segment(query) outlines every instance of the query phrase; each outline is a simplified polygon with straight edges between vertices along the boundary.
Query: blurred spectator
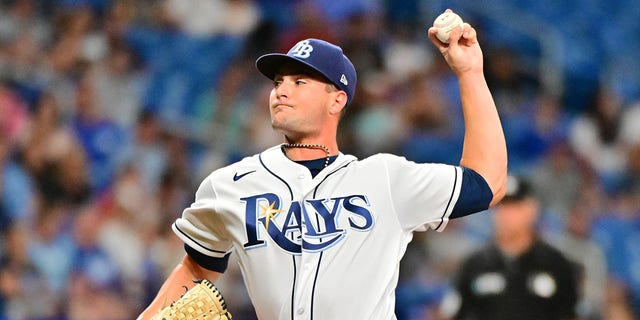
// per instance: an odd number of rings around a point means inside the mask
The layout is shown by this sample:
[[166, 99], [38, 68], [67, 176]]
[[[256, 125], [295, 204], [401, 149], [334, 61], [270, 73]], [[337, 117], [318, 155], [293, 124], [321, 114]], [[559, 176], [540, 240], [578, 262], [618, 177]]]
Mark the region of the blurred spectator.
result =
[[624, 189], [628, 190], [639, 206], [640, 206], [640, 142], [637, 143], [632, 145], [631, 144], [628, 155], [627, 162], [628, 171], [624, 179]]
[[423, 3], [418, 0], [410, 0], [400, 1], [384, 0], [380, 1], [384, 6], [384, 11], [386, 14], [386, 18], [391, 26], [403, 25], [407, 25], [413, 28], [419, 26], [419, 23], [435, 19], [436, 15], [429, 17], [424, 17]]
[[[33, 265], [35, 272], [41, 275], [44, 280], [44, 284], [51, 290], [55, 305], [61, 307], [65, 306], [66, 292], [68, 284], [67, 282], [71, 273], [75, 251], [75, 245], [73, 237], [71, 234], [72, 215], [68, 207], [60, 203], [42, 203], [39, 209], [33, 230], [26, 235], [26, 249], [29, 260]], [[59, 316], [64, 314], [62, 308], [56, 308], [51, 316]]]
[[[176, 217], [179, 217], [186, 205], [192, 201], [190, 192], [191, 188], [186, 185], [188, 181], [184, 181], [184, 177], [179, 173], [168, 169], [164, 171], [159, 184], [159, 187], [155, 194], [155, 201], [158, 206], [160, 222], [157, 231], [163, 235], [167, 232], [166, 228], [171, 226]], [[169, 235], [173, 235], [173, 232], [169, 232]]]
[[32, 0], [12, 0], [10, 5], [0, 12], [0, 44], [8, 43], [18, 38], [22, 35], [32, 39], [37, 43], [44, 44], [48, 41], [51, 35], [48, 21], [39, 15], [37, 9], [36, 1]]
[[357, 102], [346, 110], [345, 123], [341, 123], [347, 132], [338, 133], [344, 138], [348, 136], [349, 140], [345, 147], [356, 156], [361, 156], [384, 152], [398, 151], [398, 141], [402, 131], [398, 130], [403, 119], [400, 108], [395, 106], [389, 101], [389, 97], [395, 89], [389, 78], [379, 75], [371, 75], [360, 84]]
[[640, 122], [640, 102], [636, 102], [625, 110], [623, 115], [622, 134], [624, 138], [627, 149], [626, 160], [626, 167], [627, 171], [623, 177], [622, 188], [629, 191], [636, 200], [638, 205], [640, 206], [640, 126], [636, 125]]
[[99, 213], [95, 205], [89, 205], [80, 210], [74, 222], [73, 231], [76, 249], [73, 259], [73, 264], [69, 282], [69, 291], [68, 316], [72, 319], [129, 319], [133, 318], [132, 305], [136, 300], [130, 300], [128, 296], [124, 294], [123, 286], [127, 279], [121, 279], [121, 271], [117, 265], [98, 242], [98, 237], [101, 227], [101, 223]]
[[169, 155], [164, 146], [162, 130], [161, 126], [157, 118], [153, 113], [147, 111], [143, 111], [138, 114], [135, 127], [132, 129], [133, 139], [131, 144], [124, 152], [123, 160], [126, 164], [122, 165], [126, 171], [128, 166], [132, 166], [135, 171], [139, 174], [142, 186], [146, 190], [151, 193], [154, 193], [160, 185], [161, 178], [168, 165], [169, 159]]
[[79, 7], [84, 8], [90, 9], [95, 15], [101, 16], [106, 10], [109, 5], [111, 5], [114, 0], [58, 0], [58, 6], [63, 10], [68, 10]]
[[631, 145], [640, 143], [640, 128], [637, 124], [640, 120], [640, 101], [638, 101], [625, 108], [623, 112], [621, 127], [621, 134], [626, 144], [631, 144]]
[[9, 136], [0, 130], [0, 221], [0, 229], [4, 230], [15, 221], [23, 220], [32, 215], [35, 208], [35, 192], [32, 180], [24, 166], [18, 162], [14, 154], [16, 147], [15, 141], [9, 140]]
[[453, 164], [458, 162], [462, 153], [459, 142], [463, 140], [463, 133], [461, 129], [461, 123], [454, 121], [453, 116], [448, 110], [450, 109], [443, 97], [441, 84], [433, 79], [423, 74], [416, 74], [408, 79], [403, 90], [404, 101], [401, 107], [401, 118], [403, 122], [402, 128], [404, 136], [400, 145], [403, 154], [410, 160], [418, 162], [439, 162]]
[[383, 55], [385, 71], [396, 83], [400, 83], [426, 71], [430, 68], [434, 60], [432, 52], [423, 38], [419, 38], [423, 34], [415, 34], [413, 30], [407, 26], [399, 25], [393, 32], [393, 37], [390, 37], [385, 43]]
[[78, 84], [76, 96], [76, 111], [71, 123], [71, 128], [76, 138], [80, 143], [86, 155], [92, 190], [98, 193], [104, 192], [112, 182], [118, 168], [124, 161], [124, 154], [130, 141], [130, 136], [120, 127], [116, 123], [105, 118], [97, 107], [96, 89], [87, 74]]
[[[357, 95], [345, 113], [341, 123], [342, 128], [338, 134], [338, 138], [343, 149], [349, 153], [358, 156], [370, 152], [389, 150], [389, 139], [390, 131], [397, 131], [394, 127], [398, 121], [394, 115], [388, 123], [386, 115], [397, 113], [391, 109], [389, 98], [393, 84], [385, 71], [384, 59], [385, 49], [385, 44], [388, 39], [381, 20], [379, 14], [359, 10], [350, 14], [346, 17], [344, 33], [340, 34], [340, 39], [341, 46], [346, 55], [350, 57], [358, 72]], [[382, 130], [381, 134], [384, 138], [376, 139], [377, 133], [371, 133], [378, 129]]]
[[[137, 228], [143, 233], [141, 237], [144, 253], [142, 264], [142, 282], [136, 289], [141, 290], [141, 302], [137, 305], [139, 314], [145, 306], [149, 304], [159, 290], [160, 286], [176, 265], [184, 256], [184, 244], [171, 230], [171, 223], [179, 216], [186, 205], [192, 201], [190, 189], [185, 186], [179, 175], [170, 170], [165, 170], [160, 180], [158, 187], [148, 205], [155, 207], [156, 213], [151, 210], [142, 209], [148, 217], [140, 218], [151, 223]], [[148, 221], [155, 218], [155, 221]]]
[[122, 280], [120, 292], [131, 303], [131, 307], [136, 307], [138, 303], [142, 303], [145, 294], [143, 285], [146, 280], [146, 251], [155, 239], [158, 231], [163, 221], [160, 215], [159, 203], [157, 202], [153, 191], [146, 189], [140, 174], [134, 166], [125, 166], [118, 175], [109, 195], [102, 204], [104, 208], [102, 226], [96, 233], [96, 241], [105, 252], [120, 272]]
[[2, 116], [0, 119], [0, 134], [3, 135], [6, 140], [12, 144], [20, 140], [24, 134], [29, 120], [27, 106], [22, 97], [16, 94], [8, 84], [3, 81], [0, 81], [0, 113]]
[[[35, 103], [31, 115], [31, 120], [29, 124], [28, 130], [20, 146], [22, 150], [22, 160], [24, 165], [31, 170], [32, 174], [38, 174], [47, 160], [54, 158], [59, 154], [64, 152], [59, 149], [64, 149], [64, 145], [59, 145], [55, 142], [58, 140], [62, 143], [71, 144], [73, 137], [63, 128], [59, 108], [57, 102], [53, 96], [46, 92], [42, 92]], [[54, 149], [52, 145], [56, 146]]]
[[190, 35], [197, 37], [209, 37], [219, 34], [245, 35], [251, 31], [259, 20], [259, 13], [255, 5], [252, 1], [244, 0], [195, 0], [191, 1], [171, 0], [165, 0], [164, 3], [167, 11], [183, 31]]
[[75, 115], [76, 87], [76, 80], [77, 74], [82, 65], [73, 52], [75, 49], [69, 48], [62, 42], [56, 42], [52, 47], [47, 50], [38, 68], [39, 73], [37, 78], [31, 80], [40, 87], [42, 91], [53, 96], [59, 109], [61, 120], [66, 123]]
[[104, 33], [99, 29], [100, 25], [95, 13], [89, 6], [70, 6], [65, 10], [59, 10], [59, 27], [62, 32], [58, 41], [61, 46], [56, 49], [62, 50], [69, 56], [68, 59], [72, 59], [71, 62], [96, 62], [105, 57], [107, 52], [107, 40]]
[[59, 292], [55, 292], [42, 270], [37, 268], [32, 259], [28, 256], [27, 247], [29, 240], [28, 230], [22, 225], [15, 224], [3, 231], [3, 257], [0, 263], [0, 296], [1, 312], [0, 316], [4, 319], [54, 319], [62, 314], [63, 299], [60, 299]]
[[443, 301], [442, 309], [445, 316], [455, 319], [575, 319], [578, 296], [574, 265], [559, 252], [541, 239], [535, 226], [539, 213], [538, 204], [532, 193], [531, 185], [525, 178], [510, 176], [507, 182], [506, 196], [495, 209], [494, 215], [495, 237], [487, 246], [470, 255], [462, 262], [454, 279], [453, 289]]
[[557, 144], [563, 144], [566, 139], [570, 119], [564, 115], [558, 98], [552, 95], [540, 94], [522, 105], [519, 109], [503, 115], [502, 120], [509, 153], [509, 164], [511, 172], [520, 172], [524, 174], [538, 165], [542, 157], [546, 156]]
[[277, 48], [277, 52], [286, 52], [298, 42], [302, 39], [311, 38], [315, 38], [322, 39], [329, 42], [337, 43], [337, 36], [333, 33], [334, 29], [326, 27], [329, 23], [326, 12], [322, 10], [318, 3], [312, 0], [301, 0], [293, 5], [294, 10], [293, 15], [288, 19], [295, 19], [295, 23], [292, 27], [285, 29], [279, 37], [279, 42]]
[[271, 146], [282, 143], [282, 137], [275, 132], [271, 127], [269, 107], [264, 101], [264, 97], [267, 97], [270, 91], [274, 87], [270, 84], [262, 84], [255, 90], [257, 91], [252, 104], [252, 108], [248, 110], [247, 129], [246, 128], [247, 139], [242, 145], [238, 146], [239, 149], [244, 150], [249, 154], [257, 152], [267, 146]]
[[384, 26], [379, 16], [368, 12], [355, 12], [347, 17], [344, 33], [340, 35], [340, 46], [348, 57], [354, 61], [354, 65], [358, 73], [359, 80], [366, 82], [370, 75], [379, 76], [384, 70], [384, 48], [385, 42], [388, 38], [383, 29]]
[[[124, 40], [134, 49], [146, 71], [147, 81], [143, 96], [143, 105], [158, 115], [163, 125], [176, 132], [182, 132], [190, 127], [193, 121], [197, 121], [196, 104], [198, 97], [217, 81], [235, 55], [241, 52], [243, 34], [230, 34], [223, 30], [213, 29], [217, 32], [202, 36], [195, 36], [181, 26], [176, 13], [168, 2], [165, 6], [153, 7], [152, 21], [144, 25], [135, 20], [125, 27], [123, 32]], [[191, 10], [195, 4], [204, 2], [193, 2], [171, 1]], [[214, 12], [219, 16], [225, 16], [228, 12], [221, 6], [221, 12]], [[211, 12], [200, 12], [205, 15]]]
[[630, 305], [636, 317], [640, 317], [640, 276], [637, 271], [637, 267], [640, 263], [640, 248], [636, 245], [638, 237], [640, 237], [640, 209], [636, 198], [627, 190], [622, 190], [615, 194], [601, 209], [594, 221], [592, 232], [592, 236], [595, 242], [601, 247], [604, 252], [610, 276], [612, 280], [624, 285], [625, 294], [628, 295]]
[[537, 165], [531, 169], [531, 178], [537, 198], [540, 204], [542, 213], [541, 220], [545, 227], [558, 231], [564, 228], [569, 212], [580, 197], [588, 184], [592, 183], [589, 178], [589, 168], [584, 165], [575, 155], [568, 143], [563, 139], [559, 139], [550, 146], [545, 157]]
[[593, 204], [588, 201], [576, 201], [568, 216], [568, 220], [566, 226], [566, 232], [553, 235], [550, 240], [552, 244], [559, 248], [568, 259], [575, 263], [578, 268], [579, 300], [577, 308], [579, 319], [588, 320], [597, 320], [602, 319], [605, 300], [603, 287], [605, 289], [607, 282], [607, 276], [606, 261], [603, 252], [599, 246], [590, 238], [590, 234], [594, 211]]
[[[225, 154], [242, 153], [241, 141], [245, 139], [247, 122], [246, 116], [251, 108], [255, 98], [255, 82], [250, 73], [254, 63], [243, 59], [238, 59], [231, 64], [221, 76], [220, 81], [201, 96], [197, 104], [198, 116], [194, 120], [192, 130], [195, 139], [203, 142], [214, 151]], [[223, 164], [226, 164], [227, 159], [223, 159]]]
[[40, 85], [37, 80], [40, 73], [39, 67], [42, 62], [42, 53], [51, 43], [53, 34], [50, 22], [38, 13], [36, 1], [30, 0], [18, 0], [12, 2], [6, 10], [0, 9], [0, 73], [0, 77], [14, 83], [26, 101], [31, 102], [36, 98]]
[[47, 203], [61, 203], [66, 205], [75, 206], [82, 204], [92, 196], [92, 189], [90, 184], [89, 169], [82, 148], [75, 143], [71, 144], [67, 142], [75, 140], [71, 139], [66, 141], [57, 141], [53, 140], [53, 142], [60, 142], [60, 144], [55, 144], [51, 147], [63, 147], [55, 157], [47, 158], [41, 170], [35, 178], [43, 201]]
[[487, 69], [486, 74], [487, 82], [495, 99], [496, 104], [502, 117], [508, 118], [514, 113], [518, 114], [523, 112], [523, 108], [527, 105], [538, 95], [539, 81], [536, 77], [528, 73], [519, 57], [517, 52], [511, 48], [503, 46], [502, 47], [488, 48], [489, 53], [485, 54]]
[[578, 156], [582, 158], [595, 170], [601, 183], [607, 192], [615, 192], [619, 187], [626, 168], [626, 142], [638, 138], [623, 136], [632, 130], [623, 127], [625, 115], [622, 103], [618, 95], [605, 86], [601, 86], [593, 94], [585, 113], [577, 116], [571, 125], [570, 132], [570, 143]]
[[81, 147], [71, 131], [63, 126], [57, 102], [52, 95], [45, 92], [37, 100], [28, 132], [20, 148], [21, 163], [28, 171], [36, 185], [42, 200], [47, 203], [63, 202], [76, 205], [85, 202], [90, 196], [91, 188], [87, 168], [86, 159]]
[[194, 187], [194, 179], [198, 172], [191, 170], [192, 166], [192, 159], [189, 152], [189, 140], [176, 134], [165, 133], [164, 140], [165, 141], [164, 146], [169, 156], [166, 171], [170, 171], [175, 180], [175, 183], [182, 188], [190, 188]]
[[109, 48], [106, 57], [92, 67], [89, 81], [91, 81], [96, 91], [96, 100], [97, 108], [104, 117], [114, 122], [123, 128], [131, 128], [135, 123], [141, 108], [142, 85], [142, 81], [138, 72], [136, 58], [131, 49], [121, 42], [113, 42]]

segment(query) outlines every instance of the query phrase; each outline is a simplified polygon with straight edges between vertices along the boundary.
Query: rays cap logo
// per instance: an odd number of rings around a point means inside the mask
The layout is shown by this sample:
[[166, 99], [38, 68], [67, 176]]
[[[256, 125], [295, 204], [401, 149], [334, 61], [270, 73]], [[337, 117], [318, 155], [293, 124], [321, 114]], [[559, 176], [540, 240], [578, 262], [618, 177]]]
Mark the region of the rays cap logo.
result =
[[352, 63], [344, 54], [340, 47], [322, 40], [311, 38], [300, 41], [289, 50], [287, 54], [278, 53], [274, 53], [263, 55], [257, 59], [256, 64], [257, 69], [264, 75], [270, 79], [274, 79], [275, 74], [282, 65], [289, 62], [300, 63], [320, 73], [341, 90], [345, 91], [347, 95], [347, 106], [351, 103], [355, 94], [357, 79], [356, 71]]

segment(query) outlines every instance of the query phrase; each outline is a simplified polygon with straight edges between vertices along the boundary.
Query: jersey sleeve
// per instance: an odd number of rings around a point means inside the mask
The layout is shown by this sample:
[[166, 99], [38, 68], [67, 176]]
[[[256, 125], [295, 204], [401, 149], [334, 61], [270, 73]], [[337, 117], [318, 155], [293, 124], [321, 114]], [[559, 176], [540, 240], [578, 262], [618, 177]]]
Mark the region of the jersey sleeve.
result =
[[486, 181], [482, 176], [475, 171], [469, 168], [462, 167], [463, 172], [462, 177], [461, 191], [456, 204], [453, 209], [452, 213], [449, 218], [453, 219], [463, 217], [473, 213], [479, 212], [488, 209], [493, 197], [493, 193]]
[[195, 201], [187, 208], [183, 211], [182, 216], [175, 221], [172, 227], [176, 235], [189, 247], [204, 255], [216, 258], [224, 258], [227, 254], [231, 252], [232, 244], [228, 237], [223, 221], [223, 217], [216, 211], [216, 195], [210, 175], [200, 185], [196, 193]]
[[430, 228], [439, 231], [443, 230], [447, 223], [460, 194], [462, 179], [462, 168], [457, 166], [431, 163], [421, 164], [409, 161], [402, 157], [388, 156], [386, 163], [389, 180], [390, 191], [396, 214], [403, 228], [418, 231], [423, 231]]

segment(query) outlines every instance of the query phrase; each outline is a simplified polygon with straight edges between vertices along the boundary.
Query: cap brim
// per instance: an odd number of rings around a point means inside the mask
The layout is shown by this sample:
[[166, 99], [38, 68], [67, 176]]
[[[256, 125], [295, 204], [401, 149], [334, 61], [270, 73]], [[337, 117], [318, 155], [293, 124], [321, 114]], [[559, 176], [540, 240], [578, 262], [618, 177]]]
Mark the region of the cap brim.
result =
[[309, 64], [302, 60], [297, 59], [288, 55], [279, 53], [273, 53], [271, 54], [267, 54], [260, 57], [256, 60], [256, 67], [263, 75], [272, 80], [275, 78], [276, 73], [281, 67], [287, 63], [292, 63], [300, 65], [310, 69], [316, 72], [325, 77], [327, 81], [332, 82], [328, 76], [313, 66]]

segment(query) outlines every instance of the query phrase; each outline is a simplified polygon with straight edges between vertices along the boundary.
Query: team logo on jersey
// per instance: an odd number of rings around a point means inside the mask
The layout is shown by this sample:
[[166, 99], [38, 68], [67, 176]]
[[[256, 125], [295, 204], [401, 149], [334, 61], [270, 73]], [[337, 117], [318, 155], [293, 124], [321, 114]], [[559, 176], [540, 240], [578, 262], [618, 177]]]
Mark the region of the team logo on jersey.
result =
[[[264, 237], [269, 236], [279, 247], [293, 254], [298, 254], [303, 251], [310, 252], [317, 252], [326, 250], [343, 240], [349, 230], [360, 231], [370, 231], [375, 221], [369, 209], [369, 203], [366, 197], [362, 195], [355, 195], [325, 199], [319, 199], [291, 202], [286, 210], [281, 200], [276, 194], [267, 193], [240, 199], [245, 203], [247, 242], [243, 245], [247, 250], [267, 245]], [[339, 219], [340, 215], [349, 215], [343, 220], [346, 225], [339, 225]]]
[[305, 59], [310, 57], [311, 53], [314, 49], [312, 45], [310, 45], [308, 40], [304, 40], [299, 42], [289, 51], [289, 54], [294, 55], [292, 56], [304, 59]]

